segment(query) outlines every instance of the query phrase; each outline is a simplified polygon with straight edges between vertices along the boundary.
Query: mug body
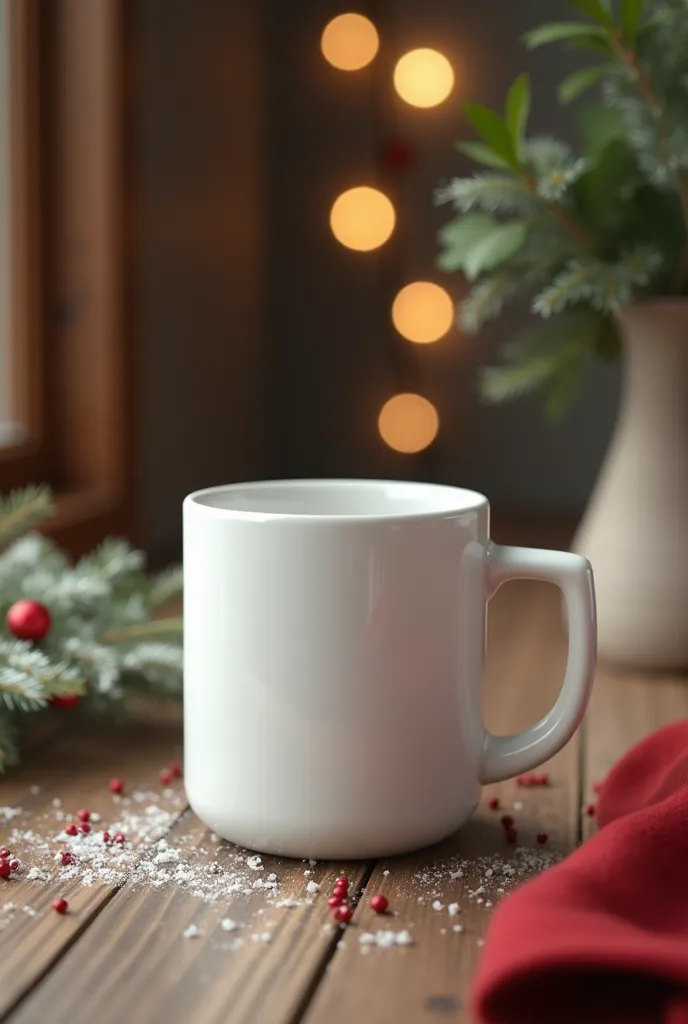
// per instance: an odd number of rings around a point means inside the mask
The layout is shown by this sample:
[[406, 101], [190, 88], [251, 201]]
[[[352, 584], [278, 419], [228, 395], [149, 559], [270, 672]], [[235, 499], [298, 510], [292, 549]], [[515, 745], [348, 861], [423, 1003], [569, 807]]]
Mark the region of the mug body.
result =
[[483, 736], [481, 691], [485, 636], [485, 570], [490, 510], [486, 498], [471, 491], [429, 484], [384, 481], [306, 480], [265, 482], [216, 488], [189, 494], [184, 503], [184, 690], [185, 780], [190, 804], [203, 822], [223, 838], [264, 853], [316, 859], [364, 858], [402, 853], [443, 839], [467, 820], [479, 800], [478, 772]]

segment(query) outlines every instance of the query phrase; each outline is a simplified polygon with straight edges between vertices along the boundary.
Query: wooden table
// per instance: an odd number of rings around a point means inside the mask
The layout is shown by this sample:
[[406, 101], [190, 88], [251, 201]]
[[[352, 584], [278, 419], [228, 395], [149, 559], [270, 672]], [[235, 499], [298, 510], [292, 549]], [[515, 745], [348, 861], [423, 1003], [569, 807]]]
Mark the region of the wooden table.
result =
[[[520, 848], [568, 852], [595, 826], [582, 810], [593, 785], [634, 741], [661, 724], [688, 715], [688, 681], [677, 679], [652, 679], [602, 670], [583, 732], [547, 766], [552, 785], [528, 790], [509, 782], [491, 788], [474, 820], [444, 846], [391, 862], [316, 865], [265, 858], [255, 877], [277, 876], [277, 888], [236, 893], [218, 903], [204, 902], [185, 887], [73, 882], [49, 881], [29, 881], [32, 852], [25, 853], [24, 873], [0, 886], [0, 1019], [15, 1024], [119, 1023], [192, 1024], [420, 1024], [440, 1020], [468, 1022], [467, 998], [491, 907], [513, 883], [508, 877], [481, 896], [474, 893], [485, 878], [485, 857], [524, 857], [506, 844], [499, 814], [509, 812], [517, 819]], [[5, 825], [0, 809], [0, 845], [7, 842], [13, 827], [45, 829], [56, 813], [52, 800], [59, 797], [65, 812], [87, 806], [108, 821], [120, 811], [107, 789], [111, 776], [122, 776], [129, 792], [145, 790], [160, 794], [159, 769], [179, 753], [178, 720], [140, 725], [109, 737], [91, 729], [57, 736], [19, 770], [0, 781], [0, 805], [24, 809]], [[503, 588], [492, 603], [487, 676], [487, 725], [496, 732], [518, 729], [538, 718], [552, 702], [562, 679], [565, 651], [556, 592], [544, 585], [521, 582]], [[185, 806], [181, 782], [166, 796], [155, 797], [169, 809], [169, 845], [180, 839], [198, 867], [244, 864], [230, 845], [217, 843]], [[348, 929], [332, 925], [326, 901], [335, 877], [344, 870], [361, 902]], [[361, 935], [379, 930], [410, 931], [413, 945], [386, 948], [360, 942]], [[368, 907], [369, 895], [386, 892], [395, 915], [380, 919]], [[57, 895], [69, 899], [69, 913], [61, 917], [50, 908]], [[151, 858], [151, 848], [143, 841], [131, 857]], [[449, 877], [460, 858], [467, 862], [463, 877]], [[486, 800], [497, 795], [503, 810], [490, 811]], [[316, 881], [322, 891], [308, 896], [306, 881]], [[221, 920], [234, 919], [237, 930], [224, 931]], [[547, 846], [536, 846], [540, 831], [550, 836]], [[463, 909], [453, 917], [446, 908], [454, 901]], [[190, 924], [199, 932], [195, 938], [182, 937]], [[298, 906], [275, 905], [287, 899]]]

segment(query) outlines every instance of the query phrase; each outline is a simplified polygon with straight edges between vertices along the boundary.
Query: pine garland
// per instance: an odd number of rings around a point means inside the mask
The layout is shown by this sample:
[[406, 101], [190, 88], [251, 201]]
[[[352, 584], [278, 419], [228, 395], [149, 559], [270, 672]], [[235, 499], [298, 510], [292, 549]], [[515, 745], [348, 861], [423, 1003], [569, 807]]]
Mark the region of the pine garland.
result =
[[[52, 702], [67, 699], [78, 701], [80, 711], [110, 714], [125, 708], [127, 694], [135, 692], [166, 699], [180, 698], [182, 678], [182, 623], [179, 617], [151, 618], [182, 593], [182, 574], [178, 567], [153, 576], [146, 575], [144, 555], [121, 540], [109, 539], [74, 565], [49, 539], [33, 531], [53, 510], [50, 490], [39, 486], [13, 492], [0, 501], [0, 772], [18, 761], [21, 732], [32, 713], [51, 709]], [[44, 638], [35, 642], [13, 636], [6, 617], [16, 602], [29, 600], [44, 606], [50, 614], [50, 627]]]

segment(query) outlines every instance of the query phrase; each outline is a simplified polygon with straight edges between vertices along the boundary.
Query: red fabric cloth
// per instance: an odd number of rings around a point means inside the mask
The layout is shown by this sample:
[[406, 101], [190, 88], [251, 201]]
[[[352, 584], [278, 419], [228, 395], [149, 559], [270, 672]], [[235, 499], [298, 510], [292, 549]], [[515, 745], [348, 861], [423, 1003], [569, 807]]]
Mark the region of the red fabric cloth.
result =
[[472, 995], [475, 1018], [483, 1024], [688, 1024], [688, 720], [663, 728], [641, 742], [618, 763], [606, 780], [598, 805], [599, 832], [565, 860], [517, 890], [500, 905], [491, 922]]

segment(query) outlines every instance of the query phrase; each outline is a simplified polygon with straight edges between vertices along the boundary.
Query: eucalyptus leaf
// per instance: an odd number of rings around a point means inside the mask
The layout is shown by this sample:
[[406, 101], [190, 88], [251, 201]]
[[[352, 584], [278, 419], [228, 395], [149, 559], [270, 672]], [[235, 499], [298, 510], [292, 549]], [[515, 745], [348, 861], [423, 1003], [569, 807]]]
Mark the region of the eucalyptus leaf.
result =
[[476, 162], [486, 166], [502, 170], [511, 168], [511, 164], [493, 151], [487, 144], [477, 141], [456, 142], [456, 148]]
[[616, 25], [610, 13], [609, 9], [599, 0], [566, 0], [569, 6], [583, 14], [588, 16], [602, 25], [612, 28]]
[[522, 38], [528, 49], [535, 49], [541, 46], [559, 41], [581, 39], [609, 41], [609, 32], [601, 26], [594, 26], [579, 22], [557, 22], [543, 25], [528, 31]]
[[438, 238], [444, 250], [437, 260], [437, 266], [447, 272], [453, 272], [463, 268], [467, 255], [474, 245], [493, 231], [500, 223], [487, 213], [472, 213], [458, 218], [444, 225], [438, 233]]
[[608, 65], [604, 64], [580, 69], [567, 77], [560, 85], [557, 93], [559, 101], [563, 104], [568, 104], [578, 97], [589, 88], [596, 84], [601, 78], [608, 74], [610, 69]]
[[632, 45], [635, 41], [639, 24], [644, 8], [644, 0], [621, 0], [621, 6], [620, 10], [621, 18], [621, 22], [626, 40]]
[[505, 262], [521, 249], [525, 242], [527, 235], [526, 224], [522, 221], [512, 221], [504, 224], [498, 224], [488, 233], [474, 244], [467, 253], [464, 263], [464, 270], [469, 280], [473, 280], [485, 271], [490, 270]]
[[474, 103], [464, 103], [464, 112], [475, 129], [497, 156], [502, 157], [506, 163], [515, 168], [518, 168], [518, 160], [513, 140], [505, 122], [492, 110], [482, 105]]
[[523, 73], [515, 81], [511, 87], [507, 96], [505, 118], [507, 127], [511, 136], [517, 157], [521, 159], [526, 127], [531, 105], [531, 88], [528, 73]]

